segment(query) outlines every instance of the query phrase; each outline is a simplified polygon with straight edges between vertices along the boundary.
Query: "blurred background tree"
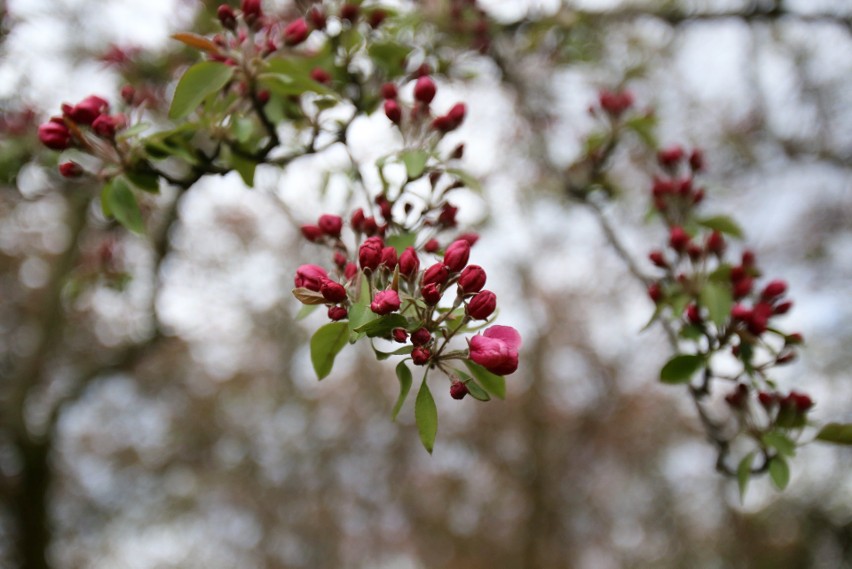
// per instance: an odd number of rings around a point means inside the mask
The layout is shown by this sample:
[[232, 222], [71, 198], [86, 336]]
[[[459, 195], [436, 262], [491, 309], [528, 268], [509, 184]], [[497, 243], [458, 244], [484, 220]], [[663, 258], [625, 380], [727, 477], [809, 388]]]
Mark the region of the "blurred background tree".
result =
[[[430, 1], [403, 5], [409, 39], [444, 61], [442, 95], [468, 102], [469, 120], [448, 142], [466, 142], [466, 166], [483, 180], [483, 194], [465, 193], [459, 218], [482, 232], [473, 257], [489, 270], [506, 321], [518, 326], [526, 339], [519, 372], [510, 377], [507, 401], [454, 401], [440, 394], [441, 435], [432, 458], [419, 447], [410, 409], [393, 424], [388, 417], [398, 387], [392, 373], [363, 350], [344, 352], [331, 378], [316, 382], [304, 341], [321, 317], [297, 322], [290, 275], [312, 254], [297, 230], [320, 210], [339, 212], [348, 195], [348, 157], [338, 149], [301, 159], [285, 169], [259, 168], [252, 191], [235, 175], [203, 179], [186, 192], [172, 188], [144, 203], [152, 232], [137, 237], [102, 218], [91, 198], [99, 189], [58, 177], [54, 158], [37, 147], [35, 126], [65, 102], [96, 92], [114, 101], [127, 83], [164, 113], [178, 72], [198, 57], [167, 37], [181, 30], [212, 31], [217, 3], [164, 0], [158, 2], [23, 0], [6, 4], [2, 24], [0, 179], [0, 486], [4, 498], [0, 530], [0, 565], [14, 567], [385, 568], [852, 567], [852, 482], [849, 453], [811, 444], [799, 452], [790, 489], [780, 496], [766, 483], [755, 483], [741, 506], [735, 484], [712, 471], [715, 459], [685, 394], [656, 380], [669, 351], [661, 330], [637, 334], [654, 309], [600, 228], [604, 219], [638, 263], [662, 234], [642, 221], [648, 208], [648, 151], [630, 144], [613, 156], [613, 202], [592, 209], [565, 196], [566, 179], [582, 173], [583, 143], [596, 124], [586, 111], [601, 89], [628, 85], [640, 106], [654, 107], [661, 141], [704, 148], [709, 170], [704, 179], [715, 210], [736, 215], [768, 272], [789, 280], [797, 306], [784, 322], [809, 340], [802, 358], [778, 374], [783, 386], [801, 385], [819, 402], [812, 415], [821, 421], [850, 419], [852, 228], [852, 45], [849, 6], [841, 0], [819, 2], [481, 2], [484, 16], [457, 18], [458, 2]], [[349, 126], [351, 148], [364, 163], [387, 148], [387, 119], [377, 112]], [[266, 2], [269, 13], [302, 14], [309, 3]], [[321, 193], [323, 171], [337, 172]]]

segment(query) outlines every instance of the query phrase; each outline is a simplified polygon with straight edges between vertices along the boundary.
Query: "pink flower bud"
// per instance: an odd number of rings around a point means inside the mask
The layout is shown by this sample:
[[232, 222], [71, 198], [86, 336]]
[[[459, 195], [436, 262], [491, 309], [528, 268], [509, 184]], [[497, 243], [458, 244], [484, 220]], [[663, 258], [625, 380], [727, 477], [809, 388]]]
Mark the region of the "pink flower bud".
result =
[[444, 259], [444, 264], [450, 272], [457, 272], [464, 268], [469, 259], [470, 253], [470, 245], [467, 241], [461, 240], [457, 240], [448, 246], [445, 252]]
[[296, 271], [295, 286], [301, 288], [306, 288], [312, 291], [319, 292], [323, 283], [328, 279], [327, 272], [323, 268], [316, 265], [309, 264], [300, 266]]
[[744, 297], [750, 293], [752, 289], [753, 285], [753, 277], [743, 277], [734, 284], [733, 289], [733, 295], [735, 299], [739, 299]]
[[362, 208], [357, 208], [353, 213], [350, 219], [350, 225], [354, 232], [363, 232], [363, 225], [365, 220], [365, 216]]
[[431, 253], [435, 253], [441, 247], [436, 239], [429, 239], [424, 245], [424, 251]]
[[318, 225], [322, 232], [327, 235], [332, 237], [339, 238], [341, 233], [343, 222], [342, 218], [340, 216], [328, 214], [320, 215], [318, 222]]
[[75, 178], [80, 176], [84, 173], [82, 167], [78, 164], [72, 161], [68, 161], [63, 163], [59, 165], [59, 171], [62, 176], [68, 178]]
[[310, 30], [304, 18], [299, 18], [286, 26], [283, 33], [285, 44], [290, 47], [295, 46], [305, 41], [310, 34]]
[[413, 247], [407, 247], [400, 257], [399, 260], [399, 270], [402, 275], [406, 277], [410, 277], [414, 275], [419, 271], [420, 263], [419, 259], [415, 250]]
[[343, 319], [348, 316], [348, 312], [346, 308], [339, 306], [331, 306], [328, 310], [327, 314], [331, 321], [338, 321]]
[[443, 115], [435, 118], [432, 122], [432, 128], [437, 131], [443, 133], [447, 133], [455, 129], [456, 127], [452, 120], [449, 116]]
[[458, 236], [456, 240], [463, 240], [468, 242], [471, 247], [472, 247], [477, 243], [479, 239], [479, 235], [476, 233], [463, 233]]
[[464, 103], [457, 103], [448, 111], [447, 115], [452, 121], [455, 129], [462, 124], [465, 118], [466, 114], [466, 107]]
[[449, 270], [441, 263], [436, 263], [427, 269], [422, 277], [421, 286], [425, 286], [431, 284], [442, 285], [446, 283], [449, 277]]
[[395, 248], [391, 246], [387, 246], [382, 249], [381, 264], [387, 267], [392, 270], [396, 266], [398, 262], [398, 256]]
[[347, 256], [343, 253], [339, 251], [336, 251], [333, 256], [334, 263], [337, 267], [341, 268], [345, 267], [348, 260]]
[[652, 301], [658, 304], [663, 298], [663, 292], [660, 286], [656, 283], [652, 283], [647, 287], [647, 292]]
[[92, 125], [95, 120], [103, 113], [108, 112], [109, 108], [109, 103], [101, 97], [92, 95], [86, 98], [69, 110], [67, 114], [75, 123], [83, 125]]
[[415, 365], [423, 366], [428, 364], [431, 357], [431, 351], [425, 347], [420, 346], [414, 348], [411, 353], [412, 361]]
[[485, 284], [486, 280], [486, 273], [482, 267], [475, 265], [469, 265], [462, 271], [457, 284], [459, 289], [465, 294], [474, 293], [481, 291]]
[[323, 11], [319, 7], [315, 6], [309, 10], [308, 14], [308, 18], [315, 29], [322, 30], [325, 28], [327, 22], [327, 18]]
[[408, 338], [408, 332], [402, 328], [396, 328], [392, 330], [392, 336], [394, 340], [398, 343], [406, 343]]
[[325, 299], [330, 302], [337, 303], [344, 301], [347, 297], [347, 292], [344, 286], [336, 282], [329, 280], [325, 280], [321, 286], [320, 292]]
[[261, 0], [242, 0], [241, 7], [242, 12], [247, 21], [252, 21], [260, 18], [263, 14], [261, 4]]
[[323, 233], [320, 227], [313, 225], [303, 225], [300, 229], [303, 236], [307, 239], [312, 242], [317, 242], [322, 239]]
[[371, 311], [377, 314], [382, 315], [388, 314], [397, 310], [400, 308], [401, 302], [397, 292], [393, 290], [385, 290], [377, 292], [370, 306]]
[[331, 83], [332, 77], [330, 73], [324, 69], [317, 67], [312, 70], [310, 75], [313, 80], [319, 83], [327, 85]]
[[381, 241], [373, 241], [374, 238], [370, 238], [362, 244], [359, 250], [359, 263], [362, 269], [375, 270], [380, 264], [382, 256], [382, 249], [383, 249]]
[[758, 400], [762, 407], [768, 411], [770, 411], [773, 407], [777, 405], [778, 401], [778, 395], [775, 393], [771, 393], [762, 391], [758, 393]]
[[714, 230], [707, 239], [706, 246], [706, 250], [720, 257], [724, 251], [726, 246], [724, 238], [720, 232]]
[[790, 311], [793, 305], [793, 301], [789, 300], [782, 302], [775, 306], [773, 313], [776, 315], [780, 315], [785, 314]]
[[422, 346], [428, 344], [432, 340], [432, 336], [430, 332], [425, 328], [421, 328], [411, 334], [411, 341], [413, 345], [418, 346]]
[[398, 95], [398, 91], [396, 85], [389, 82], [382, 85], [380, 91], [382, 98], [386, 100], [391, 99], [396, 99]]
[[483, 334], [473, 336], [470, 340], [470, 359], [494, 373], [500, 375], [510, 374], [517, 370], [518, 364], [518, 351], [521, 345], [521, 337], [514, 328], [506, 326], [490, 326]]
[[426, 105], [427, 105], [434, 99], [436, 92], [436, 86], [430, 77], [426, 76], [421, 76], [416, 82], [414, 90], [414, 99]]
[[781, 280], [773, 280], [765, 286], [761, 294], [761, 297], [768, 300], [783, 295], [787, 289], [787, 285], [785, 281]]
[[433, 306], [437, 304], [440, 300], [442, 295], [439, 286], [433, 283], [431, 283], [422, 287], [421, 292], [424, 300], [428, 305]]
[[374, 217], [370, 216], [365, 218], [362, 225], [364, 233], [369, 236], [376, 234], [379, 230], [377, 223]]
[[236, 29], [236, 16], [232, 8], [226, 4], [221, 4], [217, 10], [217, 16], [224, 28], [231, 30]]
[[50, 149], [57, 150], [65, 150], [70, 146], [71, 138], [71, 134], [68, 128], [62, 122], [51, 121], [40, 125], [38, 131], [38, 135], [40, 142]]
[[749, 321], [752, 316], [752, 310], [740, 304], [735, 304], [731, 310], [731, 316], [734, 320], [743, 321]]
[[384, 103], [384, 111], [388, 119], [392, 122], [396, 124], [400, 124], [402, 117], [402, 113], [401, 109], [395, 99], [387, 99]]
[[353, 261], [346, 264], [344, 271], [344, 275], [346, 279], [351, 281], [358, 273], [357, 265]]
[[114, 138], [117, 126], [122, 122], [120, 118], [111, 116], [104, 114], [102, 114], [93, 121], [92, 126], [93, 131], [99, 136], [103, 138], [110, 139]]
[[654, 250], [649, 254], [649, 258], [654, 265], [661, 268], [669, 267], [663, 252], [658, 250]]
[[633, 105], [633, 95], [628, 91], [618, 92], [618, 93], [607, 90], [602, 90], [599, 94], [599, 102], [602, 109], [609, 114], [617, 117]]
[[451, 385], [450, 390], [450, 394], [453, 399], [460, 400], [464, 398], [469, 392], [467, 387], [465, 383], [455, 380]]
[[468, 303], [466, 309], [468, 316], [475, 320], [485, 320], [493, 313], [496, 308], [496, 296], [493, 292], [486, 290], [482, 290], [472, 297]]

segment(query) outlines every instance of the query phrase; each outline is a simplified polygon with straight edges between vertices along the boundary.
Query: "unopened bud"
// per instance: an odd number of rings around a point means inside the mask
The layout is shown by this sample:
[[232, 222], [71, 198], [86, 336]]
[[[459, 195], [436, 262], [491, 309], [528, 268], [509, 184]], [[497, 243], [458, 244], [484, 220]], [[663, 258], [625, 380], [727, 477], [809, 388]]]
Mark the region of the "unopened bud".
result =
[[482, 290], [469, 300], [466, 310], [469, 317], [475, 320], [486, 320], [493, 313], [496, 308], [496, 296], [493, 292], [486, 290]]

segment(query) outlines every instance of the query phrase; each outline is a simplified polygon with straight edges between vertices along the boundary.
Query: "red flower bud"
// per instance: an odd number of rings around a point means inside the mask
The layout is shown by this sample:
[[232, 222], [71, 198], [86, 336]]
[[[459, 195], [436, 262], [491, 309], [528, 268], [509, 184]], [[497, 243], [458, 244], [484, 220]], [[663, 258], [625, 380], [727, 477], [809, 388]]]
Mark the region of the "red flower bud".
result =
[[492, 292], [487, 290], [483, 290], [471, 298], [467, 305], [466, 309], [468, 316], [475, 320], [486, 320], [493, 313], [496, 308], [496, 295]]
[[126, 85], [121, 88], [120, 95], [122, 99], [127, 105], [132, 106], [135, 104], [136, 94], [136, 89], [130, 85]]
[[83, 125], [92, 125], [95, 120], [103, 113], [108, 112], [109, 108], [109, 103], [101, 97], [92, 95], [86, 98], [68, 111], [67, 114], [75, 123]]
[[785, 336], [785, 343], [792, 345], [799, 345], [804, 342], [803, 335], [799, 333], [793, 333]]
[[365, 216], [362, 208], [357, 208], [353, 213], [350, 219], [350, 225], [354, 232], [362, 232], [365, 219]]
[[744, 297], [750, 293], [752, 289], [753, 285], [753, 279], [750, 277], [744, 277], [735, 283], [733, 287], [733, 295], [735, 299], [739, 299]]
[[270, 92], [265, 89], [257, 92], [256, 98], [258, 102], [262, 105], [264, 105], [269, 102], [270, 96]]
[[744, 408], [748, 395], [748, 387], [744, 384], [739, 384], [734, 390], [725, 397], [725, 401], [734, 409], [740, 409]]
[[457, 284], [459, 289], [465, 294], [474, 293], [481, 291], [485, 284], [486, 280], [486, 273], [480, 266], [474, 265], [469, 265], [462, 271]]
[[796, 353], [792, 350], [786, 350], [777, 356], [775, 361], [776, 365], [784, 365], [793, 361], [796, 357]]
[[470, 245], [467, 241], [461, 240], [457, 240], [448, 246], [445, 252], [444, 259], [444, 264], [450, 272], [457, 272], [463, 269], [469, 260], [470, 252]]
[[389, 82], [382, 85], [380, 91], [382, 98], [387, 100], [390, 99], [396, 99], [398, 95], [398, 91], [396, 85]]
[[377, 292], [370, 306], [371, 311], [377, 314], [382, 315], [388, 314], [397, 310], [400, 308], [401, 302], [397, 292], [393, 290], [385, 290]]
[[363, 231], [366, 235], [370, 236], [374, 235], [379, 232], [379, 228], [375, 218], [371, 216], [372, 217], [366, 217], [362, 225], [363, 227]]
[[786, 292], [787, 288], [787, 284], [782, 280], [773, 280], [765, 286], [761, 294], [761, 297], [768, 300], [782, 295]]
[[689, 156], [689, 160], [690, 168], [695, 172], [703, 170], [704, 166], [704, 159], [702, 151], [699, 149], [694, 149]]
[[442, 285], [446, 283], [449, 277], [449, 269], [441, 263], [436, 263], [430, 267], [425, 271], [421, 281], [421, 287], [430, 284]]
[[466, 114], [466, 107], [464, 103], [457, 103], [448, 111], [447, 115], [453, 122], [456, 128], [462, 124], [465, 118]]
[[387, 16], [387, 14], [384, 10], [380, 9], [375, 9], [369, 14], [368, 21], [369, 25], [374, 29], [379, 27], [383, 23]]
[[675, 193], [675, 189], [673, 181], [668, 179], [661, 179], [655, 177], [652, 189], [652, 195], [656, 198], [661, 198], [667, 195]]
[[477, 243], [479, 239], [479, 235], [475, 233], [463, 233], [458, 236], [456, 240], [463, 240], [468, 242], [471, 247]]
[[437, 222], [444, 227], [455, 227], [456, 223], [456, 216], [459, 209], [448, 202], [443, 204], [441, 213], [440, 213]]
[[395, 248], [391, 246], [387, 246], [382, 249], [381, 264], [387, 267], [392, 270], [397, 265], [398, 261], [398, 257], [397, 252]]
[[347, 3], [342, 6], [340, 12], [340, 18], [348, 21], [353, 22], [357, 19], [359, 15], [360, 9], [358, 5], [354, 4]]
[[428, 348], [422, 347], [415, 347], [412, 351], [411, 355], [413, 364], [421, 366], [427, 365], [431, 357], [431, 352]]
[[599, 94], [599, 102], [602, 109], [609, 114], [618, 117], [625, 111], [633, 105], [633, 95], [629, 91], [615, 92], [603, 90]]
[[226, 4], [221, 4], [217, 10], [217, 16], [224, 28], [231, 30], [236, 29], [237, 22], [236, 21], [236, 16], [232, 8]]
[[435, 253], [441, 247], [436, 239], [429, 239], [424, 245], [424, 251], [431, 253]]
[[758, 393], [758, 400], [761, 405], [769, 412], [778, 402], [778, 398], [777, 394], [762, 391]]
[[303, 236], [307, 239], [312, 242], [317, 242], [322, 239], [323, 233], [320, 227], [313, 225], [303, 225], [300, 229]]
[[656, 283], [652, 283], [647, 287], [647, 292], [652, 301], [658, 304], [663, 298], [663, 292], [660, 286]]
[[244, 17], [248, 21], [252, 21], [260, 18], [262, 14], [261, 0], [242, 0], [241, 9]]
[[669, 245], [675, 250], [682, 253], [686, 248], [690, 241], [690, 237], [682, 227], [678, 226], [672, 226], [670, 230]]
[[814, 406], [811, 398], [806, 394], [794, 391], [791, 391], [785, 399], [784, 402], [792, 403], [792, 404], [799, 413], [804, 413]]
[[431, 283], [426, 285], [421, 288], [421, 293], [426, 304], [433, 306], [437, 304], [440, 300], [442, 295], [439, 286], [434, 283]]
[[329, 280], [325, 280], [321, 286], [320, 292], [325, 299], [330, 302], [337, 303], [344, 301], [347, 297], [347, 292], [344, 286], [336, 282]]
[[437, 131], [443, 133], [447, 133], [455, 129], [456, 127], [452, 120], [449, 116], [443, 115], [435, 118], [432, 122], [432, 128]]
[[699, 307], [696, 304], [692, 303], [686, 307], [686, 315], [689, 322], [696, 325], [701, 323], [702, 319]]
[[731, 316], [734, 320], [743, 321], [749, 321], [752, 316], [752, 310], [740, 304], [735, 304], [731, 310]]
[[359, 262], [362, 269], [366, 269], [375, 270], [381, 262], [383, 244], [380, 238], [376, 237], [370, 237], [361, 246], [359, 250]]
[[342, 268], [346, 265], [348, 259], [346, 255], [339, 251], [336, 251], [333, 257], [334, 263], [337, 267]]
[[701, 247], [694, 243], [689, 243], [687, 247], [687, 253], [690, 258], [694, 261], [701, 259], [704, 255], [704, 251]]
[[408, 338], [408, 332], [402, 328], [396, 328], [392, 330], [392, 338], [398, 343], [406, 343]]
[[346, 308], [339, 306], [331, 306], [328, 310], [327, 314], [331, 321], [338, 321], [343, 319], [348, 316], [348, 312]]
[[92, 126], [93, 131], [99, 136], [103, 138], [110, 139], [114, 138], [116, 129], [122, 121], [119, 117], [115, 117], [104, 114], [102, 114], [93, 121]]
[[322, 232], [332, 237], [339, 238], [341, 233], [343, 222], [342, 218], [340, 216], [328, 214], [320, 215], [318, 222], [318, 225]]
[[789, 300], [782, 302], [775, 306], [773, 311], [775, 315], [779, 315], [786, 314], [791, 309], [793, 305], [793, 301]]
[[742, 252], [742, 259], [741, 263], [744, 268], [750, 268], [754, 267], [756, 261], [756, 257], [754, 252], [747, 249]]
[[68, 128], [63, 123], [52, 121], [40, 125], [38, 131], [38, 135], [40, 142], [50, 149], [57, 150], [65, 150], [70, 146], [71, 138], [71, 134]]
[[319, 83], [327, 85], [331, 83], [332, 77], [330, 73], [324, 69], [320, 68], [314, 68], [311, 72], [310, 77], [315, 81]]
[[384, 105], [384, 111], [388, 119], [392, 122], [396, 124], [400, 124], [402, 117], [402, 113], [401, 109], [395, 99], [386, 99]]
[[419, 270], [420, 264], [419, 259], [415, 250], [413, 247], [407, 247], [400, 257], [399, 260], [399, 270], [402, 275], [406, 277], [410, 277], [416, 274]]
[[675, 167], [684, 158], [685, 153], [682, 147], [678, 146], [673, 146], [668, 148], [660, 150], [657, 155], [657, 159], [660, 165], [667, 168]]
[[78, 164], [72, 161], [68, 161], [63, 163], [59, 165], [59, 171], [62, 176], [68, 178], [75, 178], [80, 176], [84, 173], [82, 167]]
[[413, 345], [418, 346], [422, 346], [428, 344], [432, 340], [432, 336], [430, 332], [425, 328], [421, 328], [411, 334], [411, 341]]
[[450, 394], [453, 399], [460, 400], [464, 398], [469, 392], [466, 384], [460, 381], [453, 381], [450, 388]]
[[654, 250], [649, 254], [649, 258], [654, 265], [661, 268], [669, 267], [663, 252], [659, 250]]
[[315, 29], [321, 30], [325, 28], [327, 21], [327, 19], [323, 11], [319, 7], [314, 6], [309, 10], [308, 14], [308, 18]]
[[323, 268], [316, 265], [302, 265], [296, 270], [295, 286], [299, 288], [306, 288], [315, 292], [319, 292], [323, 283], [328, 279], [327, 272]]
[[436, 92], [436, 88], [435, 84], [429, 76], [421, 76], [416, 82], [414, 90], [414, 99], [426, 105], [427, 105], [434, 99]]
[[351, 280], [358, 274], [358, 270], [357, 266], [354, 262], [350, 262], [345, 265], [344, 271], [344, 275], [347, 280]]
[[285, 45], [292, 47], [302, 43], [306, 40], [310, 33], [310, 30], [304, 18], [299, 18], [286, 26], [283, 32], [284, 41]]
[[747, 276], [745, 268], [742, 266], [735, 266], [731, 268], [730, 277], [731, 283], [735, 283], [741, 280]]
[[718, 256], [721, 256], [725, 249], [726, 244], [724, 238], [720, 232], [714, 230], [707, 239], [706, 245], [707, 251], [708, 251]]

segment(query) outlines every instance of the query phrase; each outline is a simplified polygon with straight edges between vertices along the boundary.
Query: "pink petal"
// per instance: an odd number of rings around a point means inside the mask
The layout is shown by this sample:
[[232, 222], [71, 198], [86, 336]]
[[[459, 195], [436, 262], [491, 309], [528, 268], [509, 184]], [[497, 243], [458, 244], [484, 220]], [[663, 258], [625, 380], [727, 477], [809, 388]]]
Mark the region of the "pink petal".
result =
[[485, 330], [483, 334], [485, 337], [497, 339], [505, 343], [509, 350], [515, 352], [520, 348], [522, 342], [520, 334], [513, 328], [509, 326], [494, 325]]

